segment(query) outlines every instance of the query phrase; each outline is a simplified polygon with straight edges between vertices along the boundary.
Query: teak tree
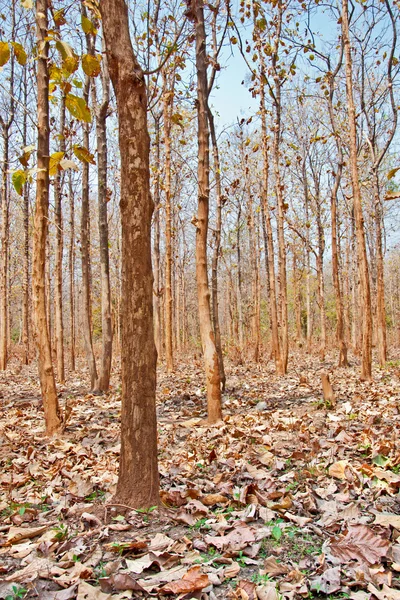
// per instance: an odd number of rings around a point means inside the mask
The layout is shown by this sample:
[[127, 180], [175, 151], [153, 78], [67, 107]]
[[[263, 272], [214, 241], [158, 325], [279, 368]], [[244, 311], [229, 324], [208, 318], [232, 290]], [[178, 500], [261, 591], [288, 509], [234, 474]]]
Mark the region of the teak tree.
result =
[[150, 174], [149, 165], [150, 143], [147, 121], [147, 96], [144, 74], [133, 51], [129, 30], [128, 10], [124, 0], [101, 0], [100, 4], [109, 70], [116, 97], [119, 119], [119, 143], [121, 158], [121, 199], [120, 204], [122, 228], [122, 289], [121, 312], [122, 329], [121, 362], [122, 374], [121, 449], [118, 484], [116, 495], [119, 501], [134, 507], [150, 507], [159, 503], [159, 482], [157, 462], [157, 433], [155, 399], [156, 383], [156, 351], [153, 328], [153, 280], [151, 258], [151, 223], [153, 204], [150, 194]]

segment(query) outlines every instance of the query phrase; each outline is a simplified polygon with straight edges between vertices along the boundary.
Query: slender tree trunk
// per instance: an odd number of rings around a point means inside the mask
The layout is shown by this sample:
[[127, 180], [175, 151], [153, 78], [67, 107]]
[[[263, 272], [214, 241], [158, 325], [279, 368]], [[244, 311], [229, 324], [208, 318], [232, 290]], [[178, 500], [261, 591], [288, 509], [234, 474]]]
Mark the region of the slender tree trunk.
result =
[[239, 200], [239, 208], [237, 216], [237, 224], [236, 226], [237, 238], [236, 244], [237, 256], [237, 315], [238, 337], [239, 345], [240, 363], [243, 359], [244, 341], [244, 328], [243, 305], [242, 282], [242, 271], [241, 248], [241, 234], [240, 236], [241, 226], [240, 222], [241, 214], [241, 205]]
[[379, 179], [377, 170], [374, 170], [373, 177], [373, 181], [375, 201], [375, 215], [376, 237], [376, 274], [377, 278], [376, 285], [377, 298], [376, 303], [376, 319], [378, 355], [378, 360], [381, 367], [385, 365], [387, 358], [386, 312], [385, 305], [384, 267], [382, 232], [382, 203], [380, 198]]
[[0, 288], [0, 370], [4, 370], [7, 368], [8, 356], [8, 292], [9, 276], [8, 272], [9, 268], [9, 196], [8, 188], [9, 154], [9, 127], [3, 127], [3, 156], [2, 179], [1, 210], [1, 263]]
[[341, 58], [334, 74], [329, 78], [330, 86], [330, 92], [328, 98], [328, 107], [332, 130], [335, 136], [338, 158], [336, 168], [335, 179], [331, 194], [331, 235], [332, 257], [332, 274], [335, 293], [337, 322], [336, 329], [336, 336], [339, 347], [339, 367], [348, 367], [347, 352], [347, 347], [345, 338], [344, 313], [343, 300], [339, 274], [339, 263], [338, 240], [337, 232], [338, 228], [337, 208], [338, 198], [338, 193], [342, 176], [344, 159], [342, 146], [340, 138], [336, 131], [336, 126], [333, 106], [334, 84], [334, 78], [341, 66], [342, 58]]
[[350, 156], [351, 176], [353, 192], [353, 200], [356, 230], [358, 263], [360, 275], [361, 291], [363, 304], [362, 311], [363, 315], [362, 326], [362, 354], [361, 377], [364, 381], [372, 378], [372, 324], [371, 301], [369, 271], [363, 218], [361, 194], [358, 172], [357, 157], [357, 129], [355, 108], [353, 96], [353, 82], [352, 63], [349, 28], [348, 0], [342, 0], [342, 33], [345, 53], [347, 105], [350, 134]]
[[119, 138], [121, 167], [122, 271], [122, 304], [121, 308], [122, 328], [121, 362], [122, 370], [121, 447], [119, 474], [116, 494], [118, 501], [136, 508], [150, 507], [159, 503], [159, 481], [157, 463], [157, 432], [155, 398], [157, 353], [154, 341], [153, 322], [153, 281], [151, 259], [151, 224], [153, 205], [150, 194], [150, 174], [149, 165], [150, 143], [147, 125], [147, 96], [144, 76], [133, 51], [129, 33], [128, 10], [124, 0], [102, 0], [100, 5], [110, 73], [116, 97], [119, 116]]
[[214, 172], [216, 187], [216, 217], [214, 246], [212, 260], [212, 284], [211, 288], [212, 302], [212, 311], [213, 325], [221, 379], [222, 391], [225, 391], [226, 379], [222, 349], [219, 312], [218, 277], [218, 265], [221, 248], [222, 211], [224, 200], [222, 195], [221, 178], [221, 169], [218, 146], [215, 128], [214, 116], [210, 108], [208, 114], [213, 153]]
[[173, 108], [174, 94], [174, 84], [168, 89], [166, 76], [164, 76], [163, 110], [164, 132], [164, 150], [165, 160], [164, 169], [165, 181], [164, 185], [165, 193], [165, 339], [166, 361], [167, 372], [171, 373], [174, 367], [173, 358], [173, 308], [172, 285], [173, 262], [172, 243], [172, 218], [171, 195], [171, 120]]
[[[56, 240], [55, 249], [55, 311], [54, 320], [55, 342], [57, 362], [57, 375], [59, 383], [64, 383], [65, 379], [64, 352], [64, 335], [63, 312], [63, 229], [62, 208], [63, 180], [64, 176], [58, 170], [55, 177], [54, 192], [54, 208]], [[65, 95], [63, 92], [60, 107], [60, 136], [59, 151], [65, 153], [66, 148], [65, 137]]]
[[[81, 252], [82, 274], [82, 331], [91, 384], [91, 389], [94, 390], [97, 385], [98, 376], [93, 347], [92, 334], [91, 305], [91, 287], [90, 283], [91, 279], [90, 268], [90, 229], [89, 225], [90, 221], [89, 190], [89, 163], [85, 161], [82, 166], [82, 195], [81, 218]], [[83, 147], [89, 151], [89, 128], [86, 122], [83, 126]], [[86, 76], [84, 87], [84, 96], [87, 102], [89, 98], [90, 83], [90, 79]]]
[[[27, 366], [29, 362], [29, 357], [30, 349], [29, 345], [30, 339], [30, 313], [29, 308], [30, 286], [30, 273], [29, 240], [29, 184], [25, 183], [23, 191], [23, 220], [24, 242], [23, 286], [23, 299], [22, 322], [22, 330], [23, 328], [22, 338], [24, 349], [24, 362]], [[23, 74], [24, 98], [24, 106], [27, 107], [28, 97], [27, 74], [27, 69], [25, 66]], [[27, 112], [25, 109], [23, 119], [23, 147], [25, 148], [27, 144]]]
[[33, 239], [32, 272], [32, 291], [33, 313], [38, 353], [38, 366], [46, 425], [46, 434], [51, 435], [56, 434], [61, 430], [62, 422], [58, 401], [51, 354], [51, 348], [48, 324], [46, 316], [45, 268], [46, 258], [46, 245], [48, 230], [49, 192], [49, 104], [48, 99], [49, 91], [48, 54], [49, 47], [48, 38], [48, 0], [37, 0], [36, 7], [37, 46], [38, 50], [37, 65], [37, 97], [38, 121], [36, 200]]
[[221, 383], [218, 358], [212, 324], [210, 304], [210, 296], [207, 267], [207, 241], [209, 210], [209, 141], [208, 112], [207, 51], [203, 4], [202, 0], [190, 0], [190, 11], [195, 24], [196, 58], [197, 80], [198, 146], [198, 204], [196, 240], [196, 268], [200, 329], [205, 366], [207, 386], [208, 419], [210, 423], [214, 423], [222, 419], [221, 392]]
[[161, 323], [161, 307], [160, 296], [161, 292], [160, 269], [160, 115], [155, 116], [155, 135], [156, 157], [156, 165], [157, 169], [155, 178], [154, 189], [154, 202], [155, 206], [154, 219], [154, 311], [155, 315], [154, 322], [154, 329], [156, 349], [157, 349], [158, 360], [162, 359]]
[[318, 251], [316, 256], [318, 283], [318, 290], [320, 314], [320, 348], [319, 352], [321, 361], [325, 360], [326, 346], [327, 342], [326, 323], [325, 298], [324, 266], [325, 240], [321, 216], [320, 195], [318, 190], [316, 200], [316, 216], [318, 236]]
[[[101, 299], [102, 334], [102, 350], [99, 374], [96, 388], [106, 393], [109, 389], [112, 361], [113, 329], [112, 324], [109, 247], [108, 218], [107, 209], [108, 198], [107, 179], [107, 135], [106, 122], [109, 104], [109, 77], [106, 57], [102, 62], [102, 99], [100, 104], [94, 102], [96, 118], [98, 193], [98, 220], [100, 255]], [[93, 98], [95, 101], [95, 90], [93, 86]]]
[[69, 269], [69, 277], [70, 323], [70, 367], [72, 372], [74, 372], [76, 367], [75, 360], [75, 213], [74, 194], [72, 184], [72, 178], [70, 173], [69, 175], [69, 192], [68, 190], [69, 200], [70, 236], [69, 253], [68, 261]]

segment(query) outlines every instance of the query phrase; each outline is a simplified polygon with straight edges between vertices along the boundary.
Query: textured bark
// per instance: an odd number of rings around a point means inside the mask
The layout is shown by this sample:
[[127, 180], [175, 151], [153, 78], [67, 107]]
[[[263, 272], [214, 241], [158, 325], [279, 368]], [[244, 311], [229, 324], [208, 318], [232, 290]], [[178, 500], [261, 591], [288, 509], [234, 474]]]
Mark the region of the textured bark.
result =
[[[89, 163], [85, 161], [82, 166], [82, 195], [81, 218], [81, 253], [82, 275], [82, 329], [86, 358], [88, 365], [92, 391], [96, 388], [98, 376], [93, 347], [92, 332], [91, 305], [91, 293], [90, 246], [90, 217], [89, 194]], [[83, 147], [89, 150], [89, 128], [87, 124], [83, 125]], [[87, 102], [89, 98], [90, 80], [86, 76], [84, 88], [84, 96]]]
[[156, 170], [154, 186], [154, 238], [154, 325], [155, 342], [157, 351], [158, 360], [162, 359], [161, 321], [161, 306], [160, 297], [161, 293], [160, 286], [161, 282], [160, 273], [160, 116], [156, 114], [155, 122]]
[[[10, 129], [13, 122], [15, 114], [14, 91], [14, 53], [10, 61], [10, 71], [8, 93], [9, 91], [9, 103], [6, 109], [6, 118], [0, 115], [0, 120], [1, 132], [3, 140], [3, 157], [1, 173], [1, 235], [0, 274], [0, 370], [6, 370], [8, 359], [9, 329], [9, 230], [9, 171], [10, 167], [9, 160]], [[11, 39], [14, 39], [15, 23], [15, 0], [12, 0], [11, 27]]]
[[102, 341], [102, 349], [98, 379], [96, 386], [97, 390], [105, 392], [109, 390], [112, 361], [113, 332], [112, 323], [109, 254], [109, 239], [107, 205], [108, 200], [107, 181], [107, 135], [106, 122], [109, 104], [109, 77], [106, 57], [102, 62], [102, 98], [100, 103], [96, 102], [95, 88], [93, 85], [93, 103], [96, 121], [97, 163], [98, 189], [98, 218], [100, 261], [101, 297]]
[[281, 179], [280, 160], [281, 130], [281, 83], [278, 62], [279, 43], [281, 35], [283, 12], [283, 6], [280, 0], [278, 2], [277, 31], [275, 41], [275, 46], [272, 58], [272, 67], [274, 83], [274, 93], [273, 106], [274, 110], [273, 159], [275, 178], [275, 188], [277, 203], [278, 255], [279, 281], [279, 295], [280, 317], [282, 370], [285, 375], [287, 373], [289, 345], [288, 332], [288, 309], [287, 286], [286, 249], [284, 230], [285, 212], [286, 209], [283, 194], [284, 187]]
[[216, 217], [214, 246], [212, 260], [212, 287], [211, 291], [212, 301], [212, 315], [216, 346], [218, 357], [221, 381], [222, 391], [225, 391], [226, 381], [222, 348], [219, 312], [218, 277], [218, 265], [221, 249], [221, 238], [222, 216], [223, 199], [221, 181], [221, 169], [218, 146], [215, 128], [214, 115], [209, 108], [208, 116], [213, 152], [213, 160], [215, 181], [216, 193]]
[[[22, 326], [22, 339], [24, 350], [24, 364], [29, 364], [30, 344], [30, 313], [29, 309], [30, 289], [30, 262], [29, 229], [29, 185], [25, 182], [23, 193], [23, 221], [24, 243], [23, 285]], [[24, 98], [24, 105], [27, 106], [28, 95], [27, 76], [27, 69], [25, 66], [23, 74]], [[23, 123], [23, 147], [25, 148], [27, 144], [27, 112], [24, 110]]]
[[336, 328], [336, 336], [339, 347], [339, 367], [348, 367], [347, 352], [347, 346], [345, 338], [344, 313], [343, 299], [339, 273], [339, 263], [338, 240], [337, 232], [338, 228], [337, 208], [338, 198], [338, 193], [342, 176], [344, 157], [341, 139], [336, 130], [336, 125], [333, 104], [335, 78], [338, 73], [342, 63], [342, 58], [343, 52], [337, 66], [332, 74], [329, 78], [329, 86], [328, 107], [330, 120], [335, 139], [337, 152], [338, 156], [336, 168], [334, 184], [331, 193], [331, 236], [332, 258], [332, 275], [335, 294], [337, 323]]
[[70, 236], [68, 261], [69, 273], [69, 290], [70, 312], [70, 368], [73, 373], [75, 370], [75, 204], [71, 173], [69, 175], [69, 189], [68, 193], [69, 199], [69, 214]]
[[169, 78], [164, 74], [163, 102], [164, 140], [164, 154], [165, 158], [164, 167], [164, 173], [165, 181], [164, 185], [165, 195], [165, 298], [165, 348], [167, 372], [171, 373], [174, 367], [173, 358], [173, 307], [172, 284], [173, 263], [172, 242], [172, 217], [171, 194], [171, 120], [173, 108], [174, 94], [174, 89], [173, 76], [169, 86]]
[[[57, 362], [57, 375], [59, 383], [64, 383], [65, 379], [64, 352], [64, 335], [63, 312], [63, 230], [62, 207], [63, 181], [64, 177], [59, 170], [57, 171], [54, 184], [54, 210], [56, 239], [55, 248], [55, 308], [54, 321], [55, 343]], [[59, 151], [65, 153], [66, 147], [65, 139], [64, 135], [65, 131], [65, 95], [63, 94], [61, 99], [60, 110], [60, 136]]]
[[51, 349], [48, 325], [46, 314], [45, 270], [46, 256], [46, 243], [48, 232], [49, 193], [49, 107], [48, 98], [49, 92], [48, 53], [49, 47], [47, 39], [48, 21], [48, 0], [37, 0], [36, 9], [37, 45], [38, 49], [37, 68], [37, 100], [38, 120], [36, 200], [33, 239], [32, 270], [32, 295], [33, 313], [38, 355], [38, 366], [46, 425], [46, 434], [53, 435], [60, 431], [62, 426], [62, 421], [58, 403], [51, 353]]
[[362, 309], [362, 354], [361, 377], [364, 381], [372, 378], [372, 320], [370, 287], [369, 270], [366, 246], [360, 185], [359, 181], [357, 159], [357, 128], [355, 108], [353, 94], [353, 80], [351, 51], [349, 29], [348, 0], [342, 0], [342, 33], [344, 45], [346, 72], [346, 89], [350, 136], [350, 157], [351, 177], [353, 192], [353, 201], [357, 243], [357, 254], [363, 304]]
[[198, 144], [198, 203], [196, 239], [196, 272], [201, 340], [205, 364], [207, 393], [208, 419], [210, 423], [214, 423], [222, 419], [221, 392], [221, 382], [218, 358], [212, 324], [207, 264], [207, 241], [209, 210], [209, 138], [208, 115], [208, 96], [206, 35], [205, 28], [203, 4], [202, 0], [190, 0], [189, 9], [195, 24], [197, 87]]
[[120, 203], [122, 226], [122, 290], [121, 307], [122, 333], [121, 356], [122, 383], [121, 432], [121, 451], [118, 482], [116, 495], [119, 501], [136, 508], [153, 506], [159, 504], [159, 485], [157, 463], [157, 433], [155, 399], [157, 358], [153, 328], [153, 281], [151, 259], [151, 222], [153, 205], [150, 194], [150, 178], [149, 163], [150, 143], [147, 124], [147, 97], [144, 76], [133, 51], [129, 33], [127, 6], [123, 0], [101, 0], [100, 5], [110, 74], [116, 96], [119, 119], [119, 141], [121, 160], [121, 199]]

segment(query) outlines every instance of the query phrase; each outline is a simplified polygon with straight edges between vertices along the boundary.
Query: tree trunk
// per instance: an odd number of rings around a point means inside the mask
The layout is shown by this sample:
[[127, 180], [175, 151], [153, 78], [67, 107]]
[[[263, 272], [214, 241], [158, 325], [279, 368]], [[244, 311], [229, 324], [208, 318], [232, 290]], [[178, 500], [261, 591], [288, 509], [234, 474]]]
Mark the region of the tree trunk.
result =
[[48, 325], [46, 314], [45, 270], [46, 256], [46, 243], [48, 231], [49, 191], [49, 104], [48, 99], [49, 91], [48, 56], [49, 45], [48, 41], [48, 0], [37, 0], [36, 5], [37, 45], [38, 50], [37, 67], [37, 100], [38, 120], [36, 200], [33, 239], [32, 272], [32, 291], [33, 313], [38, 353], [38, 366], [46, 425], [46, 434], [51, 435], [56, 434], [61, 430], [62, 422], [58, 401], [51, 354], [51, 349]]
[[[100, 260], [101, 288], [102, 345], [102, 350], [99, 374], [96, 389], [106, 393], [109, 389], [112, 361], [113, 332], [112, 323], [109, 253], [109, 240], [107, 206], [108, 201], [107, 178], [107, 135], [106, 122], [109, 104], [109, 77], [106, 57], [102, 62], [102, 99], [100, 104], [94, 101], [96, 120], [97, 156], [98, 176], [98, 217]], [[94, 97], [95, 101], [95, 89], [93, 85]]]
[[0, 287], [0, 370], [4, 370], [7, 368], [8, 356], [8, 293], [9, 243], [9, 194], [8, 190], [9, 152], [9, 127], [3, 127], [3, 156], [2, 179], [1, 210], [1, 262]]
[[212, 302], [212, 313], [215, 341], [218, 357], [221, 381], [222, 391], [225, 391], [226, 379], [222, 349], [219, 313], [218, 280], [218, 265], [221, 248], [221, 236], [223, 200], [221, 182], [221, 169], [218, 146], [215, 128], [214, 115], [209, 108], [208, 116], [213, 152], [213, 156], [214, 172], [216, 188], [216, 217], [214, 246], [212, 260], [212, 284], [211, 288]]
[[164, 136], [164, 152], [165, 158], [164, 171], [165, 181], [164, 185], [165, 193], [165, 340], [166, 362], [167, 372], [172, 373], [174, 367], [173, 360], [173, 308], [172, 285], [173, 260], [172, 245], [172, 218], [171, 195], [171, 120], [173, 108], [174, 94], [174, 86], [172, 82], [171, 89], [168, 89], [166, 75], [164, 75], [163, 104]]
[[154, 327], [155, 341], [157, 352], [158, 360], [162, 359], [161, 321], [161, 304], [160, 299], [161, 291], [160, 287], [161, 283], [160, 278], [160, 115], [155, 116], [155, 136], [156, 156], [155, 160], [157, 168], [154, 186], [154, 238], [154, 314]]
[[207, 267], [207, 241], [209, 210], [209, 143], [207, 66], [208, 62], [206, 46], [206, 37], [203, 4], [202, 0], [190, 0], [190, 12], [195, 23], [196, 60], [197, 78], [198, 149], [198, 203], [196, 239], [196, 268], [200, 329], [203, 352], [205, 363], [207, 390], [208, 418], [210, 423], [214, 423], [222, 419], [221, 392], [221, 382], [218, 358], [212, 324], [210, 304], [210, 296]]
[[[54, 184], [54, 210], [56, 239], [55, 250], [55, 311], [54, 320], [55, 342], [57, 362], [57, 375], [59, 383], [64, 383], [65, 379], [64, 354], [64, 336], [63, 313], [63, 231], [62, 208], [63, 179], [64, 177], [58, 169], [57, 171]], [[65, 137], [65, 94], [62, 93], [60, 108], [60, 114], [59, 151], [65, 153], [66, 148]]]
[[151, 259], [151, 224], [153, 205], [150, 194], [150, 176], [149, 163], [150, 143], [147, 124], [147, 96], [144, 76], [133, 51], [129, 33], [128, 10], [124, 0], [102, 0], [100, 4], [110, 74], [115, 92], [119, 117], [119, 141], [121, 161], [121, 199], [120, 203], [122, 226], [122, 297], [121, 304], [122, 334], [121, 357], [122, 383], [121, 432], [121, 449], [118, 484], [116, 494], [118, 501], [136, 508], [150, 507], [159, 503], [159, 481], [157, 463], [157, 432], [155, 399], [157, 354], [154, 341], [153, 322], [153, 281]]
[[[91, 305], [90, 242], [90, 229], [89, 225], [90, 221], [89, 190], [89, 163], [84, 161], [82, 167], [82, 195], [81, 218], [81, 252], [82, 274], [82, 331], [91, 384], [91, 390], [96, 389], [98, 376], [93, 347], [92, 334]], [[89, 151], [89, 128], [86, 122], [83, 126], [83, 147]], [[85, 77], [84, 96], [87, 102], [89, 98], [90, 81], [89, 77]]]
[[350, 157], [351, 175], [357, 244], [357, 253], [363, 305], [362, 310], [363, 315], [362, 324], [362, 354], [361, 379], [369, 381], [372, 377], [372, 325], [371, 302], [369, 271], [365, 236], [361, 194], [358, 172], [357, 157], [357, 129], [355, 108], [353, 94], [353, 80], [351, 51], [349, 29], [348, 0], [342, 0], [342, 33], [345, 53], [347, 106], [350, 132]]
[[[24, 242], [23, 286], [23, 298], [22, 321], [22, 330], [23, 328], [22, 338], [24, 349], [24, 364], [28, 365], [30, 349], [29, 345], [30, 341], [30, 313], [29, 308], [30, 286], [30, 271], [29, 248], [29, 184], [25, 183], [23, 191], [23, 220]], [[28, 97], [27, 76], [27, 69], [25, 66], [23, 75], [24, 97], [24, 106], [27, 106]], [[24, 110], [23, 123], [23, 147], [25, 148], [27, 144], [27, 112]]]
[[71, 172], [69, 175], [69, 189], [68, 193], [69, 197], [70, 236], [69, 253], [68, 261], [69, 269], [69, 285], [70, 307], [70, 367], [72, 372], [74, 372], [76, 367], [75, 362], [75, 215], [74, 194], [72, 184]]

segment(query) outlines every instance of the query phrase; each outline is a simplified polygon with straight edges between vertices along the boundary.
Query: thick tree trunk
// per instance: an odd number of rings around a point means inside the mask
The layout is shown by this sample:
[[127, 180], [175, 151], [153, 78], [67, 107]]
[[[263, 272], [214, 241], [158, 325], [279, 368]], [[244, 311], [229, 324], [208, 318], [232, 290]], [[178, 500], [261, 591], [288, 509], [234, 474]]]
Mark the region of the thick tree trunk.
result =
[[221, 392], [221, 382], [218, 357], [216, 348], [211, 316], [207, 263], [207, 241], [209, 210], [209, 138], [208, 115], [207, 51], [203, 4], [203, 0], [190, 0], [190, 11], [195, 24], [197, 87], [198, 141], [198, 203], [196, 241], [196, 270], [200, 328], [202, 345], [205, 364], [208, 412], [208, 419], [210, 423], [214, 423], [222, 419]]
[[46, 300], [45, 279], [46, 245], [48, 230], [49, 192], [49, 104], [48, 100], [49, 90], [48, 57], [48, 0], [37, 0], [36, 7], [37, 45], [38, 49], [37, 68], [37, 93], [38, 121], [36, 200], [33, 239], [32, 272], [32, 291], [33, 313], [38, 353], [38, 363], [39, 373], [46, 425], [46, 434], [51, 435], [56, 434], [61, 430], [62, 422], [58, 401], [53, 368], [48, 324], [46, 316]]
[[369, 271], [365, 236], [361, 194], [358, 172], [357, 157], [357, 129], [355, 108], [353, 94], [353, 80], [351, 51], [349, 29], [348, 0], [342, 0], [342, 33], [344, 45], [346, 70], [346, 82], [347, 104], [350, 134], [350, 160], [354, 210], [356, 230], [358, 263], [360, 276], [362, 299], [363, 303], [362, 310], [363, 317], [362, 324], [362, 354], [361, 377], [364, 381], [372, 378], [372, 325], [371, 302]]
[[[65, 379], [64, 352], [64, 336], [63, 313], [63, 227], [62, 210], [63, 176], [58, 170], [55, 177], [54, 190], [54, 210], [56, 239], [55, 250], [55, 311], [54, 320], [55, 342], [57, 362], [57, 378], [60, 383], [64, 383]], [[59, 151], [65, 153], [66, 148], [65, 137], [65, 95], [63, 92], [60, 107], [60, 136]]]
[[122, 225], [122, 301], [121, 311], [122, 327], [121, 361], [122, 377], [121, 438], [121, 451], [118, 482], [116, 495], [119, 501], [139, 509], [159, 504], [159, 483], [157, 463], [157, 432], [155, 398], [157, 357], [153, 329], [153, 281], [151, 259], [151, 222], [153, 205], [150, 194], [150, 176], [149, 163], [150, 143], [147, 124], [147, 97], [144, 76], [134, 54], [129, 34], [128, 10], [124, 0], [102, 0], [100, 4], [110, 74], [116, 97], [119, 116], [119, 139], [121, 162], [121, 200], [120, 204]]

